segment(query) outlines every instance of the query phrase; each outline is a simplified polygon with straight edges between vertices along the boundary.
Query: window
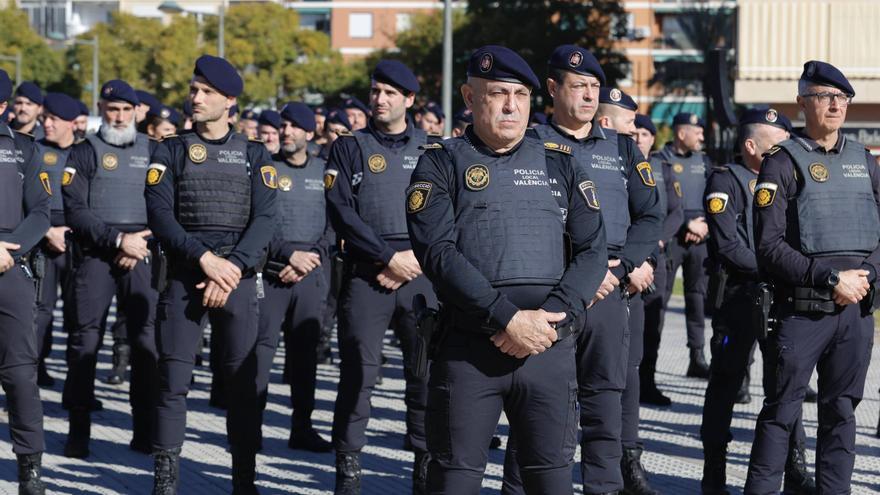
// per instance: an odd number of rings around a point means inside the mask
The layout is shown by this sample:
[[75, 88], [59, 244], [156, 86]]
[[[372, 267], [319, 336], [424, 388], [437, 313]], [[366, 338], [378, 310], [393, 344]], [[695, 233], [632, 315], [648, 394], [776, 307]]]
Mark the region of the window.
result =
[[626, 62], [621, 65], [621, 69], [623, 73], [623, 77], [616, 82], [619, 87], [629, 87], [633, 86], [633, 64], [630, 62]]
[[410, 29], [411, 25], [412, 18], [411, 14], [405, 13], [397, 13], [396, 16], [396, 31], [399, 33], [406, 30]]
[[351, 13], [349, 16], [349, 37], [354, 38], [361, 38], [368, 39], [373, 37], [373, 17], [372, 13]]

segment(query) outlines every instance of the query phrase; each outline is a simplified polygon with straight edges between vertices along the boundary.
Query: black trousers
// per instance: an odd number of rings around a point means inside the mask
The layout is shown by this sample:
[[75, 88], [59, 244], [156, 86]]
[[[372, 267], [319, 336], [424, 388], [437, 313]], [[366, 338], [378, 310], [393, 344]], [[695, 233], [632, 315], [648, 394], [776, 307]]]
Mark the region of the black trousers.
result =
[[672, 292], [676, 270], [682, 266], [683, 276], [687, 338], [687, 346], [691, 349], [702, 349], [705, 344], [705, 302], [708, 286], [708, 270], [707, 266], [708, 252], [706, 243], [695, 244], [689, 243], [685, 245], [677, 236], [667, 247], [667, 254], [670, 271], [668, 272], [666, 281], [667, 303]]
[[40, 362], [44, 361], [51, 352], [54, 317], [53, 313], [57, 302], [60, 287], [62, 300], [64, 301], [63, 309], [65, 330], [70, 334], [70, 326], [74, 318], [71, 298], [72, 286], [72, 269], [69, 265], [69, 259], [66, 253], [59, 253], [49, 250], [46, 246], [39, 247], [43, 252], [46, 260], [43, 279], [40, 284], [42, 293], [38, 294], [36, 323], [38, 354]]
[[629, 296], [629, 317], [628, 324], [630, 331], [630, 338], [627, 357], [626, 384], [621, 397], [622, 424], [621, 435], [621, 443], [623, 448], [628, 449], [641, 447], [638, 431], [639, 427], [639, 410], [640, 378], [639, 369], [643, 356], [644, 345], [645, 311], [643, 299], [640, 293]]
[[639, 368], [640, 384], [654, 384], [657, 360], [663, 326], [665, 318], [665, 309], [671, 294], [666, 291], [668, 275], [665, 252], [661, 251], [657, 259], [657, 267], [654, 271], [654, 278], [655, 292], [642, 296], [644, 318], [643, 347], [643, 354], [641, 364]]

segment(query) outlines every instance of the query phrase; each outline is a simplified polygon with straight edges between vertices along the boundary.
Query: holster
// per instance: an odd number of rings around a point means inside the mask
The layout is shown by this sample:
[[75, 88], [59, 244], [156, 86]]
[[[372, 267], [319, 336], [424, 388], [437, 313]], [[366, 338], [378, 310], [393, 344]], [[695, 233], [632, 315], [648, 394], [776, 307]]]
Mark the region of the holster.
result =
[[281, 271], [288, 265], [286, 263], [272, 260], [267, 260], [263, 269], [263, 273], [269, 278], [273, 280], [279, 280]]
[[877, 308], [880, 303], [880, 298], [876, 297], [876, 288], [872, 285], [868, 293], [860, 302], [861, 314], [863, 317], [872, 315]]
[[35, 292], [38, 299], [41, 297], [41, 292], [43, 283], [46, 273], [47, 258], [44, 251], [40, 248], [36, 248], [29, 254], [29, 263], [31, 271], [33, 275], [35, 286]]
[[413, 298], [413, 309], [416, 319], [416, 335], [415, 348], [410, 365], [410, 368], [416, 377], [423, 378], [427, 375], [429, 361], [435, 353], [436, 338], [441, 328], [439, 312], [432, 308], [428, 308], [424, 294], [416, 294]]
[[752, 313], [753, 318], [756, 318], [754, 325], [758, 332], [757, 337], [759, 341], [765, 340], [770, 332], [776, 324], [776, 320], [772, 317], [773, 313], [774, 294], [772, 285], [765, 282], [761, 282], [756, 286], [754, 302], [755, 307]]
[[714, 284], [712, 291], [710, 293], [714, 294], [713, 301], [713, 306], [716, 310], [720, 309], [723, 304], [729, 276], [728, 271], [722, 266], [720, 266], [715, 277], [711, 277]]
[[149, 246], [151, 252], [152, 262], [151, 267], [152, 285], [155, 290], [160, 293], [166, 289], [168, 284], [168, 260], [166, 255], [159, 242], [152, 242]]

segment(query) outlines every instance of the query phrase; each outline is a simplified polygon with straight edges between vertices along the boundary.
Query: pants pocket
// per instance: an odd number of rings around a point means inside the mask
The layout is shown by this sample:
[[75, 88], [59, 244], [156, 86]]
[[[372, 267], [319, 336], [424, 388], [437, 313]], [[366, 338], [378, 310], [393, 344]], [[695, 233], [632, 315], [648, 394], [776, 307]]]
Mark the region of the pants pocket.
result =
[[577, 430], [579, 422], [579, 416], [577, 408], [578, 402], [578, 388], [576, 380], [569, 383], [568, 407], [562, 449], [562, 457], [568, 462], [572, 462], [574, 457], [575, 452], [577, 445]]

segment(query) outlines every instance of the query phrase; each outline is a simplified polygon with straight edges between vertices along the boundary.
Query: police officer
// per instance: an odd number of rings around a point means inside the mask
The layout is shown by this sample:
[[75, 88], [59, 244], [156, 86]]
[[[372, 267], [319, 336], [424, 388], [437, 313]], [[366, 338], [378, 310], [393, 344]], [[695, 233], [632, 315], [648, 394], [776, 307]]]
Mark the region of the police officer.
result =
[[79, 111], [78, 115], [74, 122], [75, 125], [74, 130], [75, 139], [78, 140], [84, 139], [88, 129], [89, 108], [81, 101], [76, 99], [78, 105]]
[[344, 110], [339, 107], [328, 112], [324, 127], [324, 135], [326, 139], [319, 156], [325, 159], [329, 158], [329, 152], [332, 145], [340, 135], [344, 135], [352, 131], [352, 126]]
[[192, 106], [192, 102], [188, 99], [184, 102], [182, 111], [184, 118], [183, 123], [181, 127], [182, 130], [189, 130], [193, 127], [193, 123], [192, 116], [193, 118]]
[[666, 291], [670, 296], [678, 268], [682, 266], [684, 287], [686, 327], [690, 361], [686, 374], [690, 377], [709, 378], [709, 368], [704, 356], [705, 326], [704, 300], [706, 296], [708, 280], [707, 253], [705, 238], [708, 232], [702, 200], [707, 173], [711, 168], [711, 161], [702, 151], [704, 122], [694, 113], [678, 113], [673, 120], [674, 141], [667, 144], [656, 154], [671, 167], [673, 180], [679, 183], [684, 213], [684, 221], [673, 241], [667, 246], [668, 267]]
[[[588, 50], [572, 45], [563, 45], [555, 49], [549, 60], [548, 90], [554, 102], [553, 124], [535, 128], [545, 139], [571, 146], [578, 166], [584, 168], [595, 183], [606, 231], [609, 259], [606, 280], [615, 285], [620, 281], [620, 290], [614, 290], [594, 306], [587, 316], [585, 329], [578, 338], [577, 353], [582, 455], [581, 466], [585, 493], [602, 493], [624, 489], [621, 466], [626, 466], [632, 479], [642, 472], [637, 456], [641, 453], [637, 440], [638, 417], [637, 394], [635, 398], [635, 418], [625, 458], [621, 449], [623, 391], [627, 388], [628, 370], [638, 364], [627, 362], [641, 356], [629, 356], [632, 329], [629, 324], [629, 287], [635, 296], [651, 283], [652, 271], [647, 259], [657, 244], [662, 219], [652, 170], [631, 138], [615, 129], [633, 133], [636, 103], [617, 88], [600, 88], [605, 82], [605, 76], [597, 60]], [[643, 479], [640, 484], [628, 478], [626, 488], [643, 489], [635, 493], [653, 493]]]
[[286, 355], [285, 369], [289, 369], [293, 410], [289, 447], [317, 452], [331, 452], [332, 444], [322, 438], [312, 427], [311, 416], [315, 406], [317, 356], [316, 349], [319, 341], [326, 293], [326, 278], [323, 271], [328, 249], [326, 212], [323, 179], [325, 163], [322, 159], [310, 156], [307, 150], [308, 136], [315, 130], [314, 113], [305, 103], [291, 102], [284, 106], [280, 114], [282, 142], [280, 152], [273, 157], [278, 174], [278, 228], [269, 249], [269, 259], [263, 274], [265, 281], [265, 296], [260, 303], [260, 322], [257, 349], [261, 401], [265, 399], [271, 367], [280, 328], [284, 332]]
[[135, 109], [136, 113], [135, 119], [140, 132], [146, 133], [146, 123], [150, 109], [158, 109], [162, 105], [155, 96], [148, 92], [143, 90], [134, 90], [139, 102]]
[[607, 253], [595, 185], [571, 155], [571, 146], [559, 139], [546, 143], [536, 132], [527, 130], [531, 92], [541, 84], [519, 55], [505, 47], [489, 45], [479, 48], [470, 56], [467, 81], [461, 93], [475, 120], [463, 136], [436, 145], [420, 161], [407, 193], [408, 222], [417, 256], [443, 302], [442, 330], [432, 364], [428, 411], [428, 442], [431, 458], [428, 479], [429, 493], [478, 494], [490, 443], [502, 409], [506, 411], [519, 446], [516, 454], [526, 492], [559, 494], [572, 493], [570, 466], [576, 446], [577, 379], [575, 369], [575, 341], [571, 337], [606, 273]]
[[[52, 190], [48, 175], [34, 162], [32, 141], [25, 135], [13, 132], [4, 122], [0, 122], [0, 229], [0, 357], [0, 382], [6, 394], [11, 439], [18, 466], [19, 494], [40, 495], [46, 490], [41, 479], [41, 457], [45, 447], [43, 428], [43, 412], [37, 385], [37, 343], [33, 325], [35, 294], [32, 275], [24, 257], [41, 239], [49, 228], [49, 203]], [[6, 72], [0, 69], [0, 115], [6, 110], [13, 86]]]
[[51, 353], [53, 316], [60, 286], [63, 298], [65, 315], [64, 323], [68, 330], [74, 317], [71, 311], [70, 288], [72, 270], [69, 253], [69, 240], [70, 230], [65, 219], [61, 190], [62, 176], [68, 156], [75, 141], [74, 132], [74, 122], [79, 112], [77, 101], [62, 93], [47, 93], [43, 103], [45, 137], [35, 142], [35, 160], [48, 176], [51, 190], [58, 193], [52, 195], [50, 202], [50, 218], [51, 226], [41, 242], [38, 256], [42, 259], [36, 317], [38, 364], [38, 385], [45, 387], [54, 386], [54, 379], [46, 372], [45, 359]]
[[414, 74], [401, 62], [382, 60], [372, 74], [370, 100], [374, 114], [365, 129], [341, 136], [332, 146], [325, 176], [329, 212], [338, 236], [344, 240], [345, 272], [338, 308], [338, 337], [340, 353], [340, 379], [333, 424], [333, 443], [336, 450], [336, 491], [341, 494], [360, 493], [360, 451], [366, 443], [366, 429], [370, 414], [370, 399], [380, 367], [383, 336], [392, 322], [403, 347], [404, 361], [407, 438], [416, 451], [416, 465], [413, 472], [415, 491], [424, 483], [425, 446], [424, 415], [427, 391], [425, 377], [416, 377], [412, 368], [416, 331], [412, 301], [415, 294], [424, 294], [430, 304], [435, 305], [435, 297], [411, 249], [403, 206], [406, 186], [426, 143], [426, 134], [406, 119], [406, 110], [412, 106], [419, 84]]
[[160, 299], [157, 315], [157, 344], [159, 352], [159, 394], [153, 443], [155, 462], [154, 494], [176, 494], [179, 469], [179, 456], [186, 429], [186, 402], [196, 355], [201, 343], [203, 321], [207, 318], [212, 325], [212, 338], [221, 341], [223, 359], [219, 366], [228, 400], [227, 434], [232, 456], [232, 481], [234, 493], [255, 493], [255, 456], [259, 441], [260, 424], [255, 350], [258, 324], [258, 294], [264, 289], [254, 274], [275, 229], [276, 170], [264, 146], [232, 131], [227, 112], [243, 89], [243, 81], [232, 65], [222, 58], [205, 55], [196, 60], [190, 91], [196, 125], [193, 131], [163, 140], [152, 157], [145, 191], [150, 225], [168, 255], [168, 281]]
[[453, 119], [452, 137], [459, 137], [463, 135], [467, 126], [473, 123], [472, 113], [469, 108], [465, 108], [456, 113]]
[[260, 115], [258, 119], [258, 137], [264, 144], [270, 154], [275, 154], [279, 152], [280, 148], [280, 130], [282, 126], [282, 119], [278, 111], [270, 110], [264, 110]]
[[[705, 396], [701, 434], [704, 450], [704, 466], [701, 486], [704, 494], [718, 495], [726, 494], [726, 458], [727, 444], [732, 438], [730, 427], [734, 403], [742, 383], [746, 381], [752, 350], [757, 340], [763, 346], [760, 323], [764, 316], [755, 303], [758, 293], [759, 272], [754, 252], [753, 220], [752, 216], [753, 192], [761, 166], [762, 155], [773, 146], [789, 138], [791, 123], [785, 116], [773, 108], [746, 110], [739, 120], [740, 132], [739, 143], [742, 162], [714, 168], [707, 181], [705, 198], [709, 233], [708, 248], [718, 267], [713, 271], [710, 304], [717, 304], [712, 319], [713, 334], [710, 344], [712, 356], [710, 377]], [[790, 433], [789, 455], [786, 462], [785, 493], [815, 493], [815, 484], [806, 474], [804, 448], [805, 434], [799, 414]], [[776, 371], [771, 368], [765, 374], [770, 375]], [[764, 361], [771, 362], [772, 358], [768, 355]]]
[[862, 397], [874, 334], [873, 312], [880, 255], [880, 176], [873, 158], [863, 145], [845, 137], [840, 130], [855, 91], [844, 75], [832, 65], [818, 61], [807, 61], [798, 84], [797, 102], [807, 125], [767, 153], [757, 180], [754, 199], [755, 239], [758, 267], [775, 285], [774, 315], [778, 325], [767, 341], [768, 370], [776, 370], [766, 378], [767, 397], [757, 422], [745, 493], [758, 494], [777, 492], [789, 453], [789, 437], [799, 419], [806, 388], [813, 369], [818, 368], [819, 384], [816, 478], [819, 493], [849, 493], [855, 454], [855, 410]]
[[136, 451], [149, 452], [156, 365], [156, 352], [153, 332], [157, 294], [151, 283], [152, 272], [147, 240], [152, 234], [146, 227], [147, 219], [142, 184], [155, 142], [136, 131], [134, 113], [138, 100], [133, 89], [122, 80], [110, 80], [102, 86], [99, 105], [103, 121], [99, 132], [86, 138], [71, 150], [62, 179], [63, 200], [66, 220], [76, 236], [78, 250], [73, 285], [74, 322], [68, 348], [68, 374], [63, 398], [69, 407], [69, 433], [64, 452], [67, 457], [84, 458], [89, 456], [90, 412], [94, 397], [95, 365], [104, 330], [104, 319], [113, 297], [117, 298], [118, 311], [125, 316], [128, 342], [132, 349], [132, 373], [129, 399], [132, 407], [133, 435], [130, 447]]
[[44, 97], [41, 88], [34, 83], [29, 81], [25, 81], [20, 84], [15, 93], [13, 108], [15, 119], [11, 125], [13, 129], [19, 132], [31, 135], [35, 140], [42, 139], [45, 135], [39, 120], [42, 113], [42, 109]]
[[[237, 132], [244, 134], [249, 139], [254, 139], [258, 137], [258, 122], [259, 114], [251, 109], [246, 109], [241, 115], [236, 125]], [[230, 108], [230, 118], [236, 114]]]
[[365, 128], [370, 117], [370, 107], [369, 107], [356, 97], [351, 97], [344, 100], [342, 107], [352, 127], [352, 131], [356, 131]]
[[653, 253], [648, 259], [654, 268], [654, 290], [643, 292], [643, 355], [639, 370], [639, 403], [662, 406], [670, 406], [672, 401], [657, 388], [655, 374], [659, 346], [665, 308], [669, 295], [665, 290], [667, 279], [667, 262], [665, 250], [679, 229], [683, 221], [683, 212], [681, 206], [681, 184], [673, 179], [671, 168], [655, 153], [651, 152], [654, 144], [657, 131], [650, 117], [643, 114], [637, 114], [634, 122], [636, 130], [633, 136], [639, 149], [648, 160], [652, 167], [661, 210], [664, 214], [660, 240]]
[[435, 102], [431, 101], [421, 108], [418, 113], [419, 117], [418, 124], [420, 128], [430, 135], [442, 136], [444, 124], [445, 115], [440, 105]]
[[146, 125], [146, 132], [148, 136], [155, 140], [160, 141], [167, 137], [174, 135], [180, 122], [180, 114], [174, 109], [165, 105], [160, 104], [158, 107], [152, 108], [147, 112]]

